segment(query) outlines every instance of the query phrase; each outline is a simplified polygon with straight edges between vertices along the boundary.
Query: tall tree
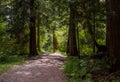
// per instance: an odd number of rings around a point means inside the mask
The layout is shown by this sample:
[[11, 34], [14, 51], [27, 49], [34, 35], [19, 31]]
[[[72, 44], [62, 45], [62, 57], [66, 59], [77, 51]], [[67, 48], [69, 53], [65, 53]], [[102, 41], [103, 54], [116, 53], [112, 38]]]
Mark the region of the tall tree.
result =
[[16, 0], [18, 1], [14, 0], [5, 0], [7, 3], [3, 5], [3, 7], [7, 8], [3, 10], [7, 11], [3, 13], [5, 13], [3, 17], [7, 18], [6, 19], [5, 21], [7, 22], [6, 25], [7, 25], [6, 32], [10, 34], [11, 37], [9, 38], [14, 39], [15, 43], [14, 44], [16, 45], [12, 45], [15, 47], [15, 51], [20, 54], [26, 54], [28, 53], [27, 49], [28, 51], [28, 44], [27, 46], [28, 38], [28, 33], [26, 32], [28, 25], [27, 27], [28, 23], [28, 1], [24, 0]]
[[53, 37], [53, 51], [54, 53], [57, 49], [58, 45], [56, 44], [58, 44], [57, 39], [55, 32], [55, 28], [53, 28], [53, 33], [52, 31]]
[[37, 24], [36, 23], [37, 31], [37, 46], [38, 52], [41, 52], [40, 43], [40, 30], [41, 18], [41, 14], [39, 13], [37, 13], [37, 17], [38, 17], [36, 22]]
[[30, 0], [30, 23], [29, 27], [30, 31], [30, 43], [29, 47], [30, 45], [30, 50], [29, 57], [30, 57], [34, 56], [38, 54], [37, 51], [36, 47], [37, 49], [36, 44], [36, 27], [35, 23], [36, 25], [36, 20], [35, 7], [35, 0]]
[[76, 18], [77, 14], [76, 7], [77, 9], [75, 2], [74, 1], [72, 2], [71, 0], [70, 5], [70, 12], [69, 25], [68, 38], [67, 48], [67, 52], [68, 56], [79, 56], [78, 49], [77, 48], [76, 35], [76, 25], [77, 27], [76, 23], [77, 25], [76, 20], [77, 16]]
[[111, 58], [114, 62], [113, 66], [112, 67], [112, 71], [115, 71], [120, 70], [120, 42], [119, 44], [120, 40], [120, 37], [119, 39], [120, 35], [120, 0], [107, 0], [107, 9], [108, 13], [107, 20], [107, 42], [108, 52]]

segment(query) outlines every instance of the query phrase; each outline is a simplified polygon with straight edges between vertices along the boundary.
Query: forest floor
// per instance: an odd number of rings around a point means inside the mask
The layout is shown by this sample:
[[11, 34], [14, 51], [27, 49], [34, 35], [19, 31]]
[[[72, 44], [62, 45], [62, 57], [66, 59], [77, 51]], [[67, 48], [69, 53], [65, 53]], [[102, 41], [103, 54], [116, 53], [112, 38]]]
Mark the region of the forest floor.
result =
[[15, 67], [0, 75], [0, 82], [67, 82], [67, 79], [65, 75], [61, 69], [62, 66], [64, 62], [64, 56], [60, 54], [56, 53], [50, 54], [52, 53], [43, 53], [42, 55], [31, 58], [31, 60], [27, 61], [21, 65], [17, 66], [15, 66]]

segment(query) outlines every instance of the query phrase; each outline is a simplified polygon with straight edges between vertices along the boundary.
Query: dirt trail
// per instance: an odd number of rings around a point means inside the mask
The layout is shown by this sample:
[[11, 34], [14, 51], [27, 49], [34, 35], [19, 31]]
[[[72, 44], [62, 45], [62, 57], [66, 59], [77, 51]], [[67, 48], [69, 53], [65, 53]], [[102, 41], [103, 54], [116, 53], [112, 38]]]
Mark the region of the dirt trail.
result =
[[63, 64], [64, 56], [61, 55], [56, 53], [52, 54], [48, 53], [44, 53], [42, 56], [38, 56], [34, 58], [31, 59], [33, 60], [30, 60], [24, 63], [23, 65], [17, 66], [14, 68], [0, 75], [0, 82], [67, 82], [67, 80], [64, 74], [60, 69]]

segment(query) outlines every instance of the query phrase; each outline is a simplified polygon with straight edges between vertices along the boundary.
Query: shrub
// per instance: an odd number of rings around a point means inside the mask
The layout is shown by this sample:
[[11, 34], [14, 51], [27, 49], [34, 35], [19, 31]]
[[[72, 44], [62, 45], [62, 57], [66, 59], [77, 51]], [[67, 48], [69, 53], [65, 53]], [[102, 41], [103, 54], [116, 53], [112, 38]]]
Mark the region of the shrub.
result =
[[[106, 79], [102, 77], [106, 76], [105, 77], [107, 76], [105, 75], [109, 75], [109, 71], [110, 65], [109, 60], [108, 58], [98, 59], [94, 59], [90, 57], [86, 57], [82, 58], [81, 56], [81, 58], [73, 57], [68, 57], [65, 62], [64, 67], [64, 71], [68, 77], [69, 78], [69, 82], [95, 82], [93, 81], [97, 80], [97, 82], [104, 82], [104, 80]], [[106, 82], [108, 81], [109, 82], [109, 79], [105, 81]], [[116, 78], [112, 79], [115, 80], [115, 79]], [[117, 79], [116, 80], [117, 82]]]

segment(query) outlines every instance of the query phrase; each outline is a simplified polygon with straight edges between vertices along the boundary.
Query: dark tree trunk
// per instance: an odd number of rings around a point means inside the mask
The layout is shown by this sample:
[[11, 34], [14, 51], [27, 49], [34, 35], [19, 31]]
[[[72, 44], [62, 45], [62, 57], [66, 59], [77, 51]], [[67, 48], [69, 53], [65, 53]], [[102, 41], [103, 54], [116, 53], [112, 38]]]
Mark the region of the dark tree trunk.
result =
[[77, 30], [76, 36], [77, 34], [77, 44], [78, 54], [80, 54], [80, 42], [79, 31], [79, 27], [77, 25], [76, 29], [77, 27], [76, 32]]
[[30, 0], [30, 27], [29, 25], [30, 33], [30, 43], [29, 47], [30, 45], [30, 50], [29, 57], [31, 57], [39, 54], [37, 54], [36, 43], [36, 25], [35, 27], [36, 20], [35, 13], [34, 0]]
[[[41, 18], [38, 18], [37, 21], [37, 47], [39, 52], [41, 52], [40, 43], [40, 28]], [[39, 16], [38, 15], [38, 17], [39, 17]]]
[[54, 29], [53, 30], [53, 51], [54, 53], [57, 49], [57, 37], [56, 37]]
[[37, 35], [38, 35], [38, 39], [37, 43], [38, 51], [42, 51], [40, 49], [40, 30], [38, 25], [38, 29], [36, 30], [38, 30]]
[[107, 22], [107, 42], [108, 52], [112, 60], [115, 62], [112, 67], [112, 71], [116, 71], [120, 70], [120, 0], [107, 0], [107, 10], [109, 14], [108, 13]]
[[77, 17], [76, 12], [76, 5], [74, 3], [70, 3], [70, 15], [69, 24], [70, 22], [69, 27], [68, 37], [67, 50], [67, 55], [70, 56], [79, 56], [78, 49], [77, 50], [76, 36], [76, 23], [77, 25], [76, 20], [76, 15]]
[[[96, 20], [95, 22], [96, 14], [94, 9], [93, 13], [93, 38], [95, 39], [96, 38], [95, 33], [96, 35], [95, 31], [96, 31], [95, 27], [96, 29]], [[95, 42], [93, 42], [93, 52], [95, 55], [96, 50], [95, 46]], [[95, 2], [94, 4], [94, 8], [95, 8]]]

